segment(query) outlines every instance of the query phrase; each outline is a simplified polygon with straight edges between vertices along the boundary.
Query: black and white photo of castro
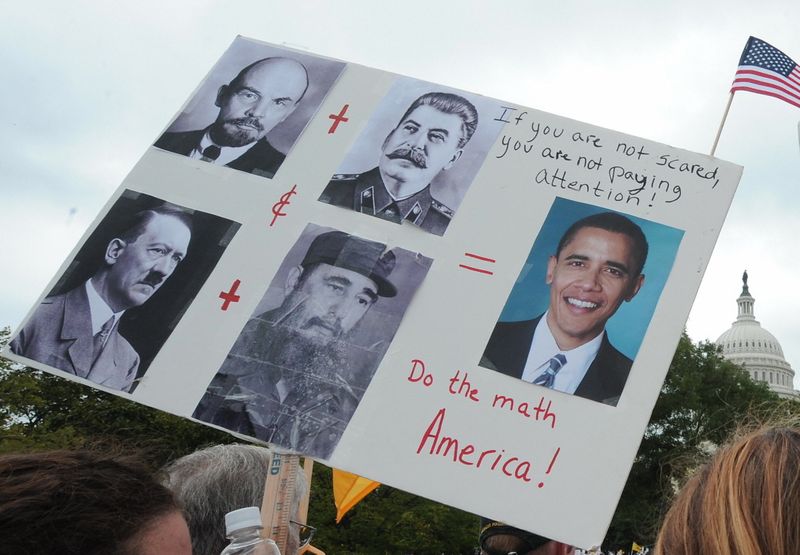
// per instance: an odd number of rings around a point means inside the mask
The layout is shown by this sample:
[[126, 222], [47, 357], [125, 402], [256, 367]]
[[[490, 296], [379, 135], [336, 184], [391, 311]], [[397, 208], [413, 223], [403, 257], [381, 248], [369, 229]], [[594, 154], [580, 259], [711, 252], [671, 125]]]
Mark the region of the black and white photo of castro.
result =
[[264, 297], [243, 329], [194, 412], [194, 418], [304, 454], [326, 459], [330, 457], [362, 398], [393, 338], [410, 302], [432, 263], [430, 258], [399, 248], [388, 250], [384, 244], [333, 229], [310, 224], [287, 255]]

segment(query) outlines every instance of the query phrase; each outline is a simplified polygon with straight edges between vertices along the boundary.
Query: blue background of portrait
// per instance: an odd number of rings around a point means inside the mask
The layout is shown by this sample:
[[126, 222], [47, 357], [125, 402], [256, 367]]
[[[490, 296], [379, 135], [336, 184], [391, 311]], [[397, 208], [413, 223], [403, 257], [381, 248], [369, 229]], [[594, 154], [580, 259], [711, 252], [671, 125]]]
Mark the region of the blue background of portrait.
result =
[[[645, 281], [638, 294], [629, 302], [623, 302], [616, 314], [607, 322], [606, 329], [611, 343], [631, 359], [635, 358], [662, 291], [673, 265], [676, 253], [685, 231], [630, 215], [623, 214], [641, 227], [647, 239], [649, 247], [648, 256], [643, 270]], [[605, 208], [557, 197], [554, 201], [503, 309], [499, 321], [520, 321], [534, 318], [545, 312], [549, 305], [550, 288], [545, 282], [548, 258], [555, 253], [558, 241], [572, 223], [584, 217], [600, 212], [611, 211]]]

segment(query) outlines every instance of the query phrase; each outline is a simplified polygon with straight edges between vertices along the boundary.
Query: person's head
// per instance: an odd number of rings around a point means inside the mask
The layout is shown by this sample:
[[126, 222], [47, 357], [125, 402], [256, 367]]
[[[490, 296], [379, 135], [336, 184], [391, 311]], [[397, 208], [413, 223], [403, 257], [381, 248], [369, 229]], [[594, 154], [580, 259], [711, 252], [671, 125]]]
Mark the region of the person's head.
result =
[[281, 57], [273, 57], [256, 61], [243, 69], [229, 84], [221, 86], [218, 91], [215, 103], [220, 109], [216, 120], [210, 128], [211, 139], [220, 146], [238, 147], [244, 146], [264, 138], [275, 126], [285, 120], [294, 110], [305, 94], [309, 84], [307, 71], [304, 65], [295, 60]]
[[402, 183], [415, 184], [417, 192], [427, 186], [439, 172], [449, 169], [460, 157], [465, 146], [477, 128], [478, 116], [476, 109], [468, 100], [455, 94], [436, 92], [430, 92], [416, 99], [384, 141], [379, 162], [379, 167], [382, 174]]
[[311, 243], [301, 264], [290, 271], [285, 284], [286, 299], [282, 305], [286, 313], [282, 323], [324, 343], [337, 339], [350, 332], [380, 297], [393, 297], [397, 291], [388, 278], [395, 265], [395, 255], [391, 251], [383, 253], [385, 245], [336, 231], [319, 234]]
[[702, 555], [712, 553], [716, 555], [788, 555], [797, 553], [800, 540], [800, 426], [788, 427], [767, 427], [743, 435], [718, 451], [709, 463], [696, 473], [679, 492], [665, 518], [657, 538], [655, 553], [663, 555]]
[[501, 522], [481, 518], [481, 526], [479, 541], [482, 555], [569, 555], [575, 552], [571, 546], [519, 529], [509, 526]]
[[[228, 543], [225, 536], [224, 515], [231, 511], [250, 506], [261, 506], [266, 480], [271, 467], [271, 452], [268, 448], [241, 444], [211, 446], [182, 457], [169, 464], [164, 470], [167, 475], [165, 485], [172, 490], [184, 508], [188, 521], [194, 555], [218, 555]], [[291, 507], [291, 519], [297, 521], [300, 503], [307, 491], [305, 476], [299, 469]], [[295, 554], [299, 543], [298, 526], [291, 524], [286, 554]]]
[[550, 302], [547, 322], [559, 347], [566, 350], [582, 345], [602, 333], [608, 320], [615, 314], [622, 302], [632, 300], [642, 286], [644, 279], [642, 272], [648, 250], [647, 241], [640, 227], [626, 217], [614, 212], [605, 212], [589, 216], [575, 222], [564, 234], [558, 244], [556, 252], [548, 261], [546, 283], [550, 285]]
[[104, 255], [104, 264], [92, 279], [93, 283], [99, 294], [114, 312], [138, 306], [146, 302], [173, 272], [186, 255], [191, 236], [191, 218], [187, 213], [176, 208], [163, 206], [142, 211], [134, 216], [131, 225], [123, 232], [108, 243]]
[[188, 529], [179, 506], [170, 491], [159, 483], [152, 472], [140, 462], [129, 458], [98, 454], [87, 451], [56, 451], [0, 456], [0, 535], [3, 552], [53, 555], [156, 555], [165, 553], [191, 555], [191, 546]]

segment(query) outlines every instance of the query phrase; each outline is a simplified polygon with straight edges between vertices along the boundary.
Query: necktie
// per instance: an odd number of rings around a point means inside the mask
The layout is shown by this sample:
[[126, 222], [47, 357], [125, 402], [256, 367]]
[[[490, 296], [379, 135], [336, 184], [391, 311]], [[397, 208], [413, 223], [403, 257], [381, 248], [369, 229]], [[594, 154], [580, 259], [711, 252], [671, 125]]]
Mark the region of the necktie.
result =
[[113, 314], [103, 325], [98, 333], [93, 337], [93, 364], [97, 361], [102, 351], [107, 339], [113, 328], [115, 320]]
[[548, 361], [548, 368], [532, 382], [535, 384], [545, 386], [552, 389], [556, 375], [560, 369], [566, 362], [566, 358], [563, 354], [558, 353]]
[[219, 156], [221, 152], [220, 147], [215, 145], [211, 145], [207, 147], [202, 151], [202, 158], [204, 161], [211, 162], [215, 161]]

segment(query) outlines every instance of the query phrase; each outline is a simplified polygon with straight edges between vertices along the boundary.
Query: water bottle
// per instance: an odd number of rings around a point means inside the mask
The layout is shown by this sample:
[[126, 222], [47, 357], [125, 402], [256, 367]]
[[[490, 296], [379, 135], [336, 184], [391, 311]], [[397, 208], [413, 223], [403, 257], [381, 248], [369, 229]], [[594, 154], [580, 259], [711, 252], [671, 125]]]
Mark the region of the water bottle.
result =
[[280, 555], [280, 551], [273, 540], [261, 537], [262, 523], [258, 507], [247, 507], [230, 512], [225, 515], [226, 537], [232, 541], [223, 551], [221, 555]]

